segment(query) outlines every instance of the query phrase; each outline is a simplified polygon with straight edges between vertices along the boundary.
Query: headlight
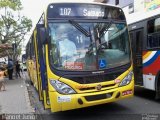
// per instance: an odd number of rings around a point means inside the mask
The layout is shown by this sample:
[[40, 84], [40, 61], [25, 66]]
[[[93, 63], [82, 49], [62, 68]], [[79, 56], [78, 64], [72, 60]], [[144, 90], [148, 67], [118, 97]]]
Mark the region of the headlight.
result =
[[56, 89], [56, 91], [62, 94], [72, 94], [76, 93], [72, 88], [64, 83], [57, 80], [50, 80], [51, 85]]
[[127, 85], [131, 82], [133, 73], [132, 71], [130, 72], [129, 73], [129, 74], [123, 79], [119, 85], [119, 86], [123, 86]]

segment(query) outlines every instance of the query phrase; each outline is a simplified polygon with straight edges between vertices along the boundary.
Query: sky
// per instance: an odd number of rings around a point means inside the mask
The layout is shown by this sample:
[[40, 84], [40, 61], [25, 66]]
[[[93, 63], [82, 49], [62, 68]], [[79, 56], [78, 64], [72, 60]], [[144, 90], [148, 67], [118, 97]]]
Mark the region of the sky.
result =
[[[23, 10], [21, 11], [21, 15], [23, 15], [27, 17], [32, 20], [32, 22], [33, 26], [31, 31], [26, 35], [24, 44], [26, 44], [30, 37], [32, 32], [35, 27], [35, 26], [39, 19], [44, 9], [47, 4], [53, 1], [62, 1], [60, 0], [21, 0], [22, 6], [23, 6]], [[92, 0], [76, 0], [74, 1], [78, 1], [82, 2], [80, 1], [84, 2], [83, 1], [85, 2], [90, 1], [94, 1]], [[70, 0], [66, 0], [64, 1], [68, 1]]]

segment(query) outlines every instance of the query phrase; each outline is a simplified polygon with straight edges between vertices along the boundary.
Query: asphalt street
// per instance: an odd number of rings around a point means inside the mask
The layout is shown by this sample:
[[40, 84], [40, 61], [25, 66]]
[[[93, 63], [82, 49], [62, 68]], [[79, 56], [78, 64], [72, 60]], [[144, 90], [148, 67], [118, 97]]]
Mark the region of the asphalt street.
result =
[[39, 115], [38, 119], [45, 120], [160, 120], [160, 100], [155, 100], [154, 97], [155, 93], [152, 91], [137, 87], [135, 87], [135, 95], [133, 98], [121, 100], [113, 103], [111, 103], [85, 108], [67, 111], [66, 112], [52, 113], [51, 114], [50, 110], [44, 110], [43, 107], [42, 103], [38, 101], [38, 95], [33, 86], [30, 86], [30, 92], [32, 105], [35, 107], [37, 115], [38, 113]]

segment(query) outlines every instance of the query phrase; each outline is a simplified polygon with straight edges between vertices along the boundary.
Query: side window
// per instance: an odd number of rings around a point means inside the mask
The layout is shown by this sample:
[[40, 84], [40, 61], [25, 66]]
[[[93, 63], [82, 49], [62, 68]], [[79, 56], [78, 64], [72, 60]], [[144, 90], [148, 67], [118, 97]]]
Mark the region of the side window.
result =
[[147, 28], [148, 26], [148, 35], [147, 38], [148, 36], [147, 43], [147, 47], [150, 48], [159, 48], [160, 46], [160, 18], [158, 18], [148, 21]]
[[147, 25], [148, 29], [148, 34], [153, 33], [154, 33], [154, 21], [156, 20], [151, 20], [147, 22], [149, 23]]
[[29, 42], [29, 58], [32, 59], [32, 51], [31, 53], [32, 49], [31, 40]]
[[35, 52], [34, 45], [34, 36], [32, 36], [31, 43], [31, 58], [34, 59], [35, 57], [35, 55], [34, 50]]
[[119, 5], [119, 0], [116, 0], [116, 1], [115, 5]]
[[147, 24], [148, 30], [148, 34], [158, 32], [160, 32], [160, 18], [158, 18], [148, 21], [148, 26]]
[[29, 47], [30, 43], [29, 41], [26, 47], [26, 58], [29, 59], [30, 59], [30, 45]]
[[154, 31], [156, 32], [160, 32], [160, 18], [156, 18], [158, 19], [155, 19], [154, 26], [155, 26]]

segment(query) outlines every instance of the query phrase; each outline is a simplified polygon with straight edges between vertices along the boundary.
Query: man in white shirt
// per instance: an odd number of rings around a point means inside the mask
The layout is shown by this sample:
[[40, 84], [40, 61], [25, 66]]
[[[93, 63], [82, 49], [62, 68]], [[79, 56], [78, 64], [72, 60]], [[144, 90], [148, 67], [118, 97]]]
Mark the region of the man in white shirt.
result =
[[63, 25], [63, 27], [61, 24], [57, 30], [56, 38], [57, 38], [56, 40], [58, 44], [60, 55], [60, 56], [62, 59], [62, 63], [65, 61], [74, 61], [74, 57], [77, 53], [77, 51], [75, 43], [73, 41], [69, 40], [68, 35], [67, 33], [71, 31], [68, 30], [67, 32], [67, 28]]
[[61, 58], [63, 56], [73, 56], [77, 53], [76, 49], [76, 45], [71, 41], [67, 38], [69, 37], [65, 37], [61, 39], [64, 39], [59, 41], [60, 54]]

